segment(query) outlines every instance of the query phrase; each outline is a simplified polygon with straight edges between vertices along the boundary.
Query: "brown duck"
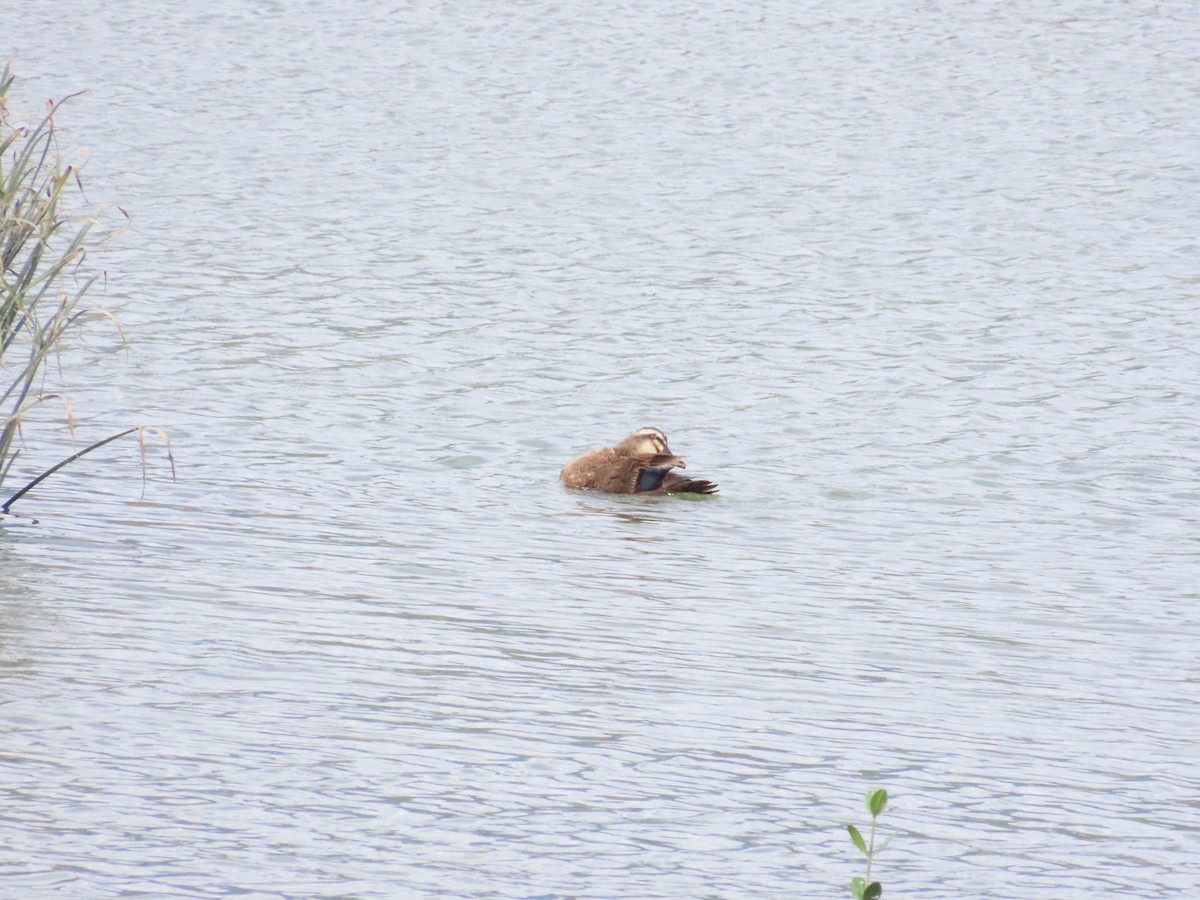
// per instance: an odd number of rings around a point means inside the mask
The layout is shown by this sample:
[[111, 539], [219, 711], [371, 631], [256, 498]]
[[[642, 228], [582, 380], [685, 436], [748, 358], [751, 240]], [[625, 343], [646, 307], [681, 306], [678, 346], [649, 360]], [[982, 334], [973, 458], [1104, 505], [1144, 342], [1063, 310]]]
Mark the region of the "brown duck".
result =
[[614, 447], [588, 451], [570, 462], [561, 470], [560, 478], [569, 488], [588, 489], [624, 494], [643, 493], [689, 493], [712, 494], [717, 492], [717, 485], [707, 480], [690, 478], [672, 471], [676, 468], [686, 468], [685, 460], [670, 451], [665, 434], [657, 428], [645, 427], [634, 431]]

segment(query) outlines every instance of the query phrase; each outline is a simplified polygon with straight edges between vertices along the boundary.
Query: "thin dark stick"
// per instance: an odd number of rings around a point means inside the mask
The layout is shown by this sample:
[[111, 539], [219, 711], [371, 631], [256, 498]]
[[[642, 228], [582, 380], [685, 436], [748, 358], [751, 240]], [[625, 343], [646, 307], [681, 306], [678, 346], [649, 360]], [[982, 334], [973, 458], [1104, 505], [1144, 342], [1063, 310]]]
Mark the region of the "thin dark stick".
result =
[[7, 514], [11, 505], [17, 500], [48, 477], [72, 462], [92, 451], [108, 443], [139, 430], [139, 425], [131, 428], [97, 442], [65, 459], [39, 475], [6, 501], [0, 508], [0, 513]]

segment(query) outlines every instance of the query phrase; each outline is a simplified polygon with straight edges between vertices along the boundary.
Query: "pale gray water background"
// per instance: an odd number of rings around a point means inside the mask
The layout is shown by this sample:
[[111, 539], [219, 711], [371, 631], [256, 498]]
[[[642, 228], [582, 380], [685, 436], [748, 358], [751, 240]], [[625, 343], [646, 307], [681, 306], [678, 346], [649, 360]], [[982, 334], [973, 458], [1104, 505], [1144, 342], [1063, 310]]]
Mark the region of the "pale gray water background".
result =
[[[144, 502], [135, 444], [113, 445], [55, 477], [0, 522], [0, 897], [840, 897], [861, 863], [845, 834], [869, 785], [893, 792], [878, 869], [889, 897], [1160, 897], [1200, 885], [1198, 258], [1200, 14], [1191, 2], [1019, 4], [798, 3], [468, 4], [30, 2], [5, 10], [0, 52], [18, 47], [18, 107], [89, 87], [60, 117], [74, 146], [89, 146], [88, 195], [130, 210], [131, 228], [102, 259], [130, 353], [100, 324], [66, 360], [80, 443], [141, 420], [170, 430], [181, 477], [172, 485], [153, 438]], [[708, 501], [575, 496], [555, 482], [566, 458], [652, 423], [723, 493]], [[25, 449], [24, 474], [70, 450], [53, 410]]]

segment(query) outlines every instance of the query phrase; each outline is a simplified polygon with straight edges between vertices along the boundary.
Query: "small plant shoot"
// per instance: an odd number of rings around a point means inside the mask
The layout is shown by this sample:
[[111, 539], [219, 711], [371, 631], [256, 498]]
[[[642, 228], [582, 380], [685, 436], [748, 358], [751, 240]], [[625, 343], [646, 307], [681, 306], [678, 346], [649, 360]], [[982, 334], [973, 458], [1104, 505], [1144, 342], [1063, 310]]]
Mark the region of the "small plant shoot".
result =
[[876, 851], [875, 844], [877, 820], [887, 806], [888, 795], [885, 789], [880, 788], [869, 790], [866, 795], [866, 808], [871, 817], [869, 836], [866, 840], [857, 827], [851, 824], [846, 827], [853, 843], [866, 857], [866, 868], [864, 876], [855, 876], [851, 882], [851, 891], [855, 900], [878, 900], [883, 894], [882, 884], [878, 881], [872, 881], [872, 867]]

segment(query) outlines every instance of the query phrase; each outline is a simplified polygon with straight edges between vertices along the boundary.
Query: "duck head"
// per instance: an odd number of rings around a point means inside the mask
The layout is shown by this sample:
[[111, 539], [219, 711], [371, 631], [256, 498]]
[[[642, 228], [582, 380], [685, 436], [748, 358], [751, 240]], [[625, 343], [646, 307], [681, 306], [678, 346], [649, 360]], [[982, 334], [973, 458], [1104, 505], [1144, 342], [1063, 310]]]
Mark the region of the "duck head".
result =
[[684, 459], [673, 454], [669, 447], [666, 435], [659, 429], [655, 427], [644, 427], [636, 430], [623, 439], [614, 449], [622, 456], [641, 456], [658, 458], [666, 462], [668, 459], [673, 467], [686, 468]]

